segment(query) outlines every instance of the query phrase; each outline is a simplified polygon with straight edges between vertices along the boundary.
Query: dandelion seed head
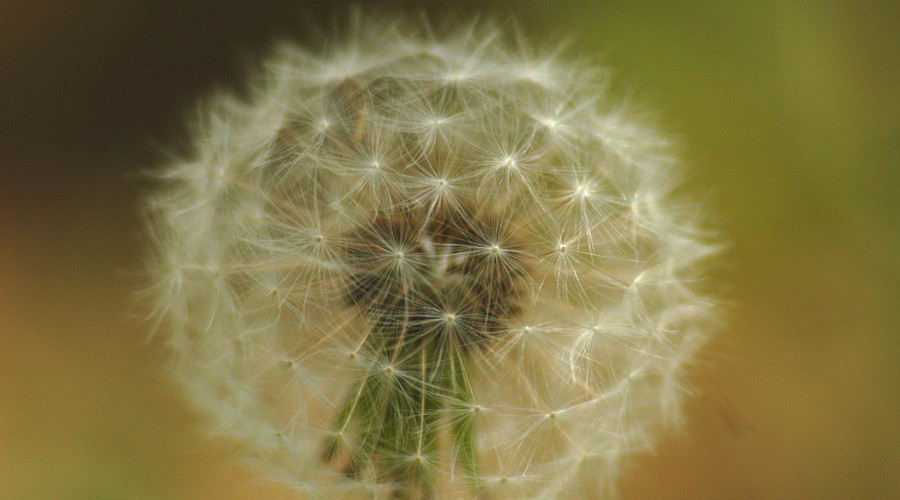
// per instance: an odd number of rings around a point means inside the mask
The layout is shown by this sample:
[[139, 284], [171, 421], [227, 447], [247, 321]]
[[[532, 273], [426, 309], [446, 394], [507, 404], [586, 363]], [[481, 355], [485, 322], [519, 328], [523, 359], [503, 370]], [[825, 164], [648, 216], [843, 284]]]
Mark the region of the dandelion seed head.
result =
[[483, 21], [439, 32], [407, 21], [385, 21], [358, 15], [343, 39], [331, 41], [325, 52], [284, 45], [271, 56], [248, 97], [217, 96], [203, 109], [187, 159], [160, 170], [161, 188], [147, 201], [157, 258], [154, 267], [155, 322], [167, 333], [177, 379], [219, 432], [240, 441], [257, 469], [312, 498], [602, 498], [613, 493], [615, 479], [628, 457], [651, 446], [667, 422], [677, 422], [689, 367], [705, 342], [714, 302], [699, 287], [703, 262], [715, 252], [698, 211], [673, 196], [678, 167], [663, 136], [618, 106], [604, 107], [605, 80], [597, 73], [556, 53], [542, 54], [505, 30]]

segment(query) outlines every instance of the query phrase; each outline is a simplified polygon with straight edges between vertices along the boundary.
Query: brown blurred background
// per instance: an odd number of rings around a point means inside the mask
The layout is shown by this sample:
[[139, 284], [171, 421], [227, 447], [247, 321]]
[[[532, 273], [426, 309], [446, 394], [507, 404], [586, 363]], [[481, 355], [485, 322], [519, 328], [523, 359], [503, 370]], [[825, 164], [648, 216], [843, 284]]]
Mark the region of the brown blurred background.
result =
[[[710, 355], [710, 375], [696, 381], [703, 394], [691, 403], [687, 431], [662, 443], [655, 455], [639, 457], [623, 484], [621, 499], [900, 498], [900, 135], [900, 4], [892, 1], [609, 1], [501, 2], [455, 1], [453, 12], [465, 18], [478, 11], [516, 17], [536, 43], [569, 36], [572, 52], [616, 68], [619, 81], [679, 132], [693, 177], [690, 188], [712, 197], [711, 212], [732, 244], [716, 275], [731, 306], [725, 328]], [[204, 443], [197, 419], [163, 380], [159, 343], [133, 313], [131, 295], [140, 285], [141, 224], [136, 207], [147, 182], [139, 174], [183, 146], [185, 121], [195, 101], [216, 86], [233, 87], [276, 35], [310, 39], [310, 28], [347, 11], [344, 6], [286, 1], [234, 4], [212, 1], [6, 0], [0, 3], [0, 499], [265, 499], [291, 497], [255, 486], [253, 477], [228, 461], [227, 445]], [[381, 2], [385, 9], [446, 15], [441, 2]]]

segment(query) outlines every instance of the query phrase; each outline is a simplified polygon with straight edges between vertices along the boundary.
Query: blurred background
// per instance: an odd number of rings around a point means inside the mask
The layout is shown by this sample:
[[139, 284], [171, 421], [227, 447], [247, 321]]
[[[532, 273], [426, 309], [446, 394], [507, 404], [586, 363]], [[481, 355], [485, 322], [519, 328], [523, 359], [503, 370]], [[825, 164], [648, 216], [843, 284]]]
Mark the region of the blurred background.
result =
[[[663, 440], [655, 454], [638, 457], [622, 484], [621, 499], [747, 499], [900, 498], [900, 128], [900, 4], [894, 1], [752, 0], [490, 2], [454, 1], [451, 13], [465, 19], [478, 12], [518, 20], [535, 45], [567, 37], [572, 53], [615, 69], [620, 86], [653, 110], [680, 136], [693, 190], [710, 198], [710, 212], [731, 245], [715, 275], [731, 305], [692, 404], [685, 433]], [[257, 485], [252, 476], [229, 461], [228, 445], [203, 441], [198, 420], [163, 379], [160, 346], [134, 311], [132, 295], [140, 287], [141, 223], [137, 207], [148, 182], [139, 175], [184, 146], [184, 123], [197, 99], [217, 87], [238, 87], [246, 68], [280, 35], [309, 40], [312, 26], [327, 25], [348, 9], [333, 2], [229, 2], [156, 0], [4, 0], [0, 5], [0, 499], [267, 499], [291, 497]], [[393, 2], [372, 9], [448, 16], [445, 2]]]

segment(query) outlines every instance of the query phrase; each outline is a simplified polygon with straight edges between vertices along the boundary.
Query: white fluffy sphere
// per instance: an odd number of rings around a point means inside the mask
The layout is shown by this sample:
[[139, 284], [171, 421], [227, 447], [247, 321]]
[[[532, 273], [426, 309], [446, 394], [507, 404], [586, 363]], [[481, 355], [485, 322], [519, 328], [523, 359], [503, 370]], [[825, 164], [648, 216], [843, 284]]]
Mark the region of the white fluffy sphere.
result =
[[363, 19], [350, 27], [351, 34], [316, 54], [291, 45], [275, 51], [245, 97], [217, 96], [205, 107], [195, 129], [192, 153], [161, 171], [162, 186], [148, 202], [156, 251], [153, 270], [157, 317], [172, 346], [176, 377], [218, 432], [239, 440], [248, 459], [268, 476], [294, 488], [305, 498], [597, 498], [610, 494], [624, 457], [648, 446], [669, 420], [677, 420], [686, 367], [707, 338], [710, 302], [696, 287], [704, 260], [714, 249], [700, 230], [695, 209], [672, 198], [674, 165], [664, 137], [631, 119], [621, 105], [608, 102], [602, 74], [533, 49], [492, 25], [474, 24], [438, 35], [409, 23]]

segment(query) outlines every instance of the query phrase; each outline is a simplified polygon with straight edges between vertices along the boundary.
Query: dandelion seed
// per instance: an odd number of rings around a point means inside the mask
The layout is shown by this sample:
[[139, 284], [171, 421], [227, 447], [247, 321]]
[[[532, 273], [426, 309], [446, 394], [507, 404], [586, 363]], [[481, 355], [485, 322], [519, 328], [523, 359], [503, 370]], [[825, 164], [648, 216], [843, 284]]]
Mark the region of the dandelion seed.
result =
[[238, 440], [261, 472], [295, 487], [305, 499], [603, 498], [610, 495], [626, 457], [652, 445], [665, 422], [676, 421], [686, 369], [705, 340], [711, 301], [697, 288], [703, 261], [715, 250], [703, 236], [701, 220], [672, 196], [673, 160], [659, 134], [633, 120], [620, 106], [600, 107], [605, 88], [597, 73], [557, 56], [539, 56], [522, 41], [489, 24], [473, 24], [439, 34], [405, 21], [387, 22], [359, 16], [346, 39], [332, 42], [324, 53], [285, 45], [272, 56], [250, 98], [216, 97], [197, 128], [190, 157], [161, 171], [162, 186], [148, 203], [157, 253], [155, 321], [168, 333], [178, 380], [219, 431]]

